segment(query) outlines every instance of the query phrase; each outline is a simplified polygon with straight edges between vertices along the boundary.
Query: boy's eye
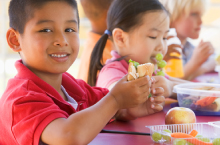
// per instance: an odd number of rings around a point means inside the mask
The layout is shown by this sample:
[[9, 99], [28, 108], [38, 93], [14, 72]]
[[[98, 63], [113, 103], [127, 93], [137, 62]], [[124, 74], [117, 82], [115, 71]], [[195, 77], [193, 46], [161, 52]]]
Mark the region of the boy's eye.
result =
[[52, 32], [52, 30], [48, 29], [43, 29], [38, 32]]
[[75, 32], [73, 29], [69, 28], [64, 30], [66, 31], [64, 32]]

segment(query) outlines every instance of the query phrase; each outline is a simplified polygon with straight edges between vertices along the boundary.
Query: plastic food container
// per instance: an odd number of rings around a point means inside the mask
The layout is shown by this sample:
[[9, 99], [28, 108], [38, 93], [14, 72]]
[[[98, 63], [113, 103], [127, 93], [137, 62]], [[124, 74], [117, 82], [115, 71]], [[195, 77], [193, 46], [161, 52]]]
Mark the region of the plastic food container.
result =
[[[215, 143], [217, 143], [216, 145], [220, 145], [220, 122], [210, 122], [208, 123], [200, 123], [182, 124], [164, 125], [146, 126], [146, 127], [150, 129], [151, 139], [156, 143], [163, 144], [182, 145], [206, 145], [211, 144], [215, 145]], [[171, 134], [169, 133], [164, 133], [164, 130], [169, 130], [173, 133], [178, 132], [189, 134], [192, 130], [196, 130], [198, 133], [196, 137], [192, 138], [177, 138], [171, 137]], [[208, 142], [208, 144], [207, 144], [203, 142]]]
[[195, 111], [216, 112], [220, 112], [220, 84], [202, 83], [184, 83], [186, 84], [182, 84], [174, 86], [174, 90], [173, 91], [178, 94], [177, 95], [178, 103], [180, 107], [186, 107], [191, 109]]
[[215, 69], [216, 73], [217, 71], [220, 78], [220, 65], [216, 65]]

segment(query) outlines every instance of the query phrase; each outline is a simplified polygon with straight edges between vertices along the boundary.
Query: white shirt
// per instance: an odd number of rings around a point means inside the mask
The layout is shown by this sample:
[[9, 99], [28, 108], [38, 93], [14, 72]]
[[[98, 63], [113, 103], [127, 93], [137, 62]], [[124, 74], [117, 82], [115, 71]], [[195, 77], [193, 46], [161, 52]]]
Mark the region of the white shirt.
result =
[[69, 95], [66, 91], [64, 87], [61, 85], [61, 89], [67, 98], [67, 102], [72, 105], [75, 110], [77, 109], [78, 105], [78, 103], [71, 97]]

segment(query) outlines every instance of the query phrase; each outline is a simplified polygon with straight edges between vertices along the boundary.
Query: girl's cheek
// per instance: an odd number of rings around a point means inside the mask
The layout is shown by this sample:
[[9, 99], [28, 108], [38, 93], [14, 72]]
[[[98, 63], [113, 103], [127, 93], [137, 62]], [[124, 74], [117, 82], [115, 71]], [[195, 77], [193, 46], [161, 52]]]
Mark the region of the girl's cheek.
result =
[[167, 42], [164, 49], [164, 54], [166, 54], [168, 49]]

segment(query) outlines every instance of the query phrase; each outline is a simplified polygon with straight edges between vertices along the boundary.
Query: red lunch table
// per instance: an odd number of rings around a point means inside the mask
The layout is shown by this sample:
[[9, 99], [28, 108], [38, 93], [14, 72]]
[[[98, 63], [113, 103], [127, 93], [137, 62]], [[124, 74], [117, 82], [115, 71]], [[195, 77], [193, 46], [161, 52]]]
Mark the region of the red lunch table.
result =
[[[164, 110], [158, 113], [137, 119], [132, 121], [126, 122], [115, 121], [106, 125], [107, 126], [103, 129], [109, 130], [126, 131], [139, 132], [150, 133], [150, 130], [144, 126], [160, 125], [164, 125], [165, 123], [165, 116], [166, 112], [170, 109], [170, 105], [165, 105]], [[150, 136], [142, 135], [137, 135], [119, 134], [105, 133], [101, 133], [88, 145], [152, 145], [157, 144], [152, 141]], [[196, 116], [197, 120], [197, 123], [203, 122], [207, 122], [220, 121], [220, 116]]]
[[[166, 104], [164, 108], [161, 112], [137, 119], [132, 121], [126, 122], [115, 121], [106, 125], [104, 129], [108, 130], [125, 131], [139, 132], [150, 133], [150, 130], [144, 126], [160, 125], [164, 125], [165, 123], [165, 115], [170, 108], [171, 108], [169, 104], [167, 106]], [[135, 135], [123, 134], [103, 133], [99, 133], [97, 136], [89, 145], [152, 145], [157, 144], [152, 141], [150, 136], [142, 135]], [[209, 73], [211, 74], [206, 74], [195, 79], [196, 82], [200, 81], [201, 82], [210, 82], [208, 81], [220, 82], [220, 81], [219, 77], [217, 73]], [[197, 123], [206, 122], [220, 121], [220, 116], [196, 116], [197, 120]]]

